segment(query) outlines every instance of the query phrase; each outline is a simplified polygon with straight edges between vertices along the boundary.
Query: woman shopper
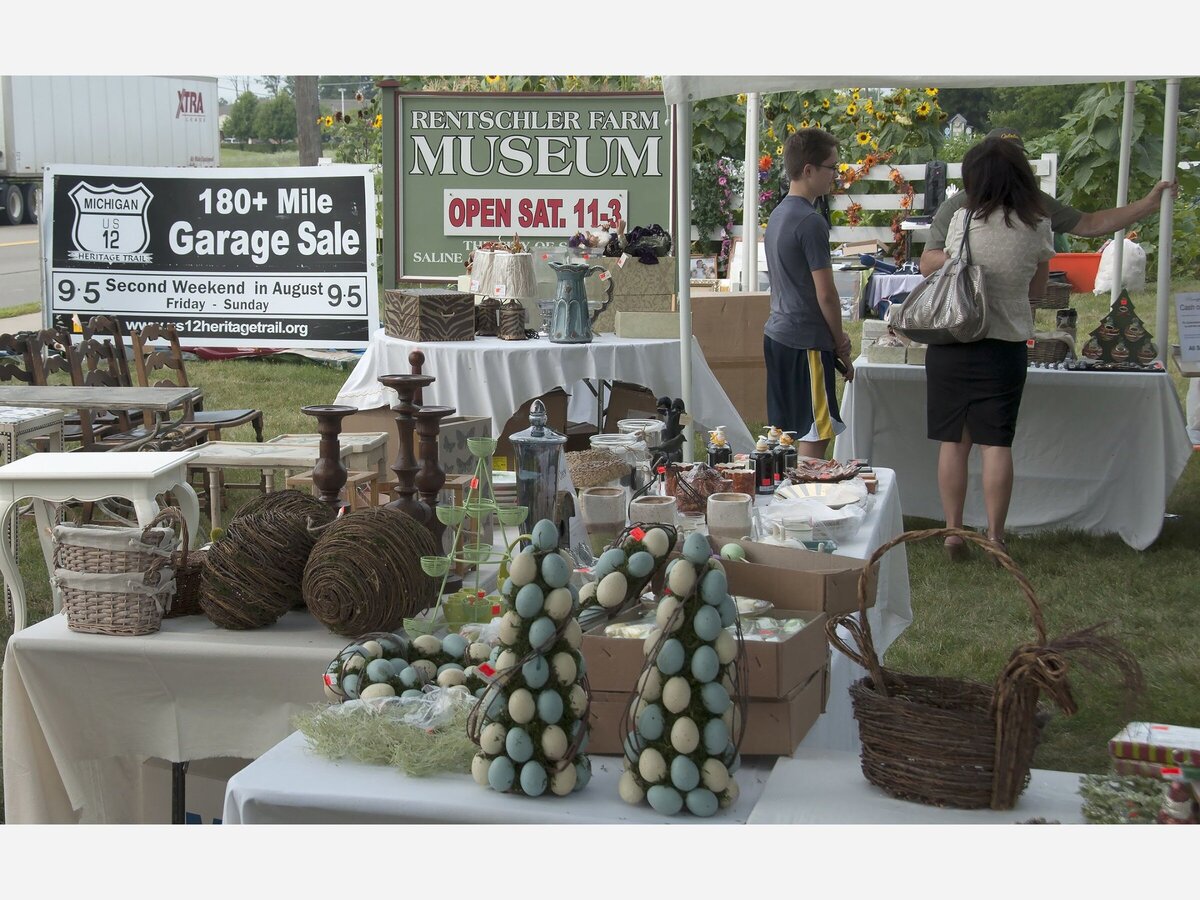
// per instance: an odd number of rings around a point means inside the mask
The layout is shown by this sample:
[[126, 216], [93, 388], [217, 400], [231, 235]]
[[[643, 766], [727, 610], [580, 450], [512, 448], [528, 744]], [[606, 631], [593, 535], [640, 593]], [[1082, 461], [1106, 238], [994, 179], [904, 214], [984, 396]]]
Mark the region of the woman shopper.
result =
[[[972, 343], [929, 346], [926, 357], [928, 438], [939, 442], [938, 484], [947, 527], [962, 527], [971, 445], [980, 445], [988, 538], [1006, 552], [1004, 532], [1013, 486], [1012, 446], [1027, 369], [1027, 340], [1034, 336], [1030, 299], [1044, 296], [1050, 259], [1054, 253], [1049, 219], [1043, 213], [1038, 188], [1026, 157], [1014, 142], [991, 137], [971, 149], [964, 158], [962, 172], [967, 201], [948, 226], [946, 246], [952, 257], [960, 255], [965, 228], [970, 261], [982, 268], [988, 321], [985, 337]], [[946, 554], [953, 560], [965, 559], [968, 547], [961, 537], [946, 538]]]

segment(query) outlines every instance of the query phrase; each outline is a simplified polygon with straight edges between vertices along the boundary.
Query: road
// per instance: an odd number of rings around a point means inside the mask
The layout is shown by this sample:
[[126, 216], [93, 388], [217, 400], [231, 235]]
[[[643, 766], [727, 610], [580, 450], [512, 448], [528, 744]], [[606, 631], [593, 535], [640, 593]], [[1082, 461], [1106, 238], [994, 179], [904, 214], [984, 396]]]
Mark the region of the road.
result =
[[0, 226], [0, 309], [41, 300], [41, 293], [38, 256], [39, 252], [38, 225]]

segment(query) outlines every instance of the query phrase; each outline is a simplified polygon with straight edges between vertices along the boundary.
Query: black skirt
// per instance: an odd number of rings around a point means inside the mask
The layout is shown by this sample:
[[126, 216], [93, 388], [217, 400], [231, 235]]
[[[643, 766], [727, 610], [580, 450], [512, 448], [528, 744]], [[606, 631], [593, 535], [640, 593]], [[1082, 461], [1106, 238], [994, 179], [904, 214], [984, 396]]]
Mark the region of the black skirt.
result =
[[931, 345], [926, 353], [928, 438], [935, 441], [960, 442], [965, 425], [974, 444], [1011, 447], [1027, 372], [1027, 348], [1026, 343], [987, 339], [967, 344]]

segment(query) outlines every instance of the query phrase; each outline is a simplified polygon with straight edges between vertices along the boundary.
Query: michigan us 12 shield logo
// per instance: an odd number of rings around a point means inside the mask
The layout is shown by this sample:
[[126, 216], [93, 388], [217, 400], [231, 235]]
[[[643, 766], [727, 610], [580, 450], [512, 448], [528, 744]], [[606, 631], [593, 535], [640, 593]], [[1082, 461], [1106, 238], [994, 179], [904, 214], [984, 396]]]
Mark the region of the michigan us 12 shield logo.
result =
[[116, 263], [150, 263], [153, 255], [146, 252], [150, 239], [146, 214], [154, 194], [142, 183], [124, 187], [115, 186], [97, 187], [82, 181], [68, 192], [75, 208], [75, 218], [71, 233], [75, 249], [68, 252], [68, 259]]

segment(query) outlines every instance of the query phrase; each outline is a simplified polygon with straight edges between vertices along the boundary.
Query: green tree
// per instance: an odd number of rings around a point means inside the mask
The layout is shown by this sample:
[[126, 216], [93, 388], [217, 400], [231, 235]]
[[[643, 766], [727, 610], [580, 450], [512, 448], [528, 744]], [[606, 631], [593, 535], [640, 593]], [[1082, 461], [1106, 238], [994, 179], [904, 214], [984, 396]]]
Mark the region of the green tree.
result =
[[225, 128], [227, 134], [244, 144], [251, 138], [255, 136], [255, 129], [256, 113], [259, 102], [258, 98], [251, 92], [247, 90], [240, 95], [234, 103], [230, 111]]
[[1085, 84], [1068, 84], [1064, 85], [1042, 85], [1022, 87], [1007, 87], [993, 89], [993, 98], [984, 130], [1002, 126], [1017, 129], [1026, 140], [1039, 137], [1057, 129], [1062, 123], [1062, 118], [1077, 108], [1081, 96], [1092, 86]]
[[341, 100], [343, 88], [347, 98], [353, 98], [356, 93], [362, 93], [365, 99], [370, 99], [376, 92], [375, 84], [376, 76], [366, 75], [323, 75], [318, 78], [318, 95], [320, 99], [335, 100]]
[[994, 104], [995, 88], [957, 88], [955, 89], [943, 89], [939, 95], [940, 105], [950, 118], [957, 114], [961, 114], [976, 131], [987, 131], [989, 111]]
[[297, 133], [296, 110], [293, 98], [288, 93], [281, 93], [270, 100], [261, 102], [256, 111], [254, 122], [255, 136], [262, 140], [279, 142], [293, 140]]
[[261, 79], [265, 88], [273, 97], [278, 95], [283, 87], [283, 80], [281, 75], [262, 75]]

